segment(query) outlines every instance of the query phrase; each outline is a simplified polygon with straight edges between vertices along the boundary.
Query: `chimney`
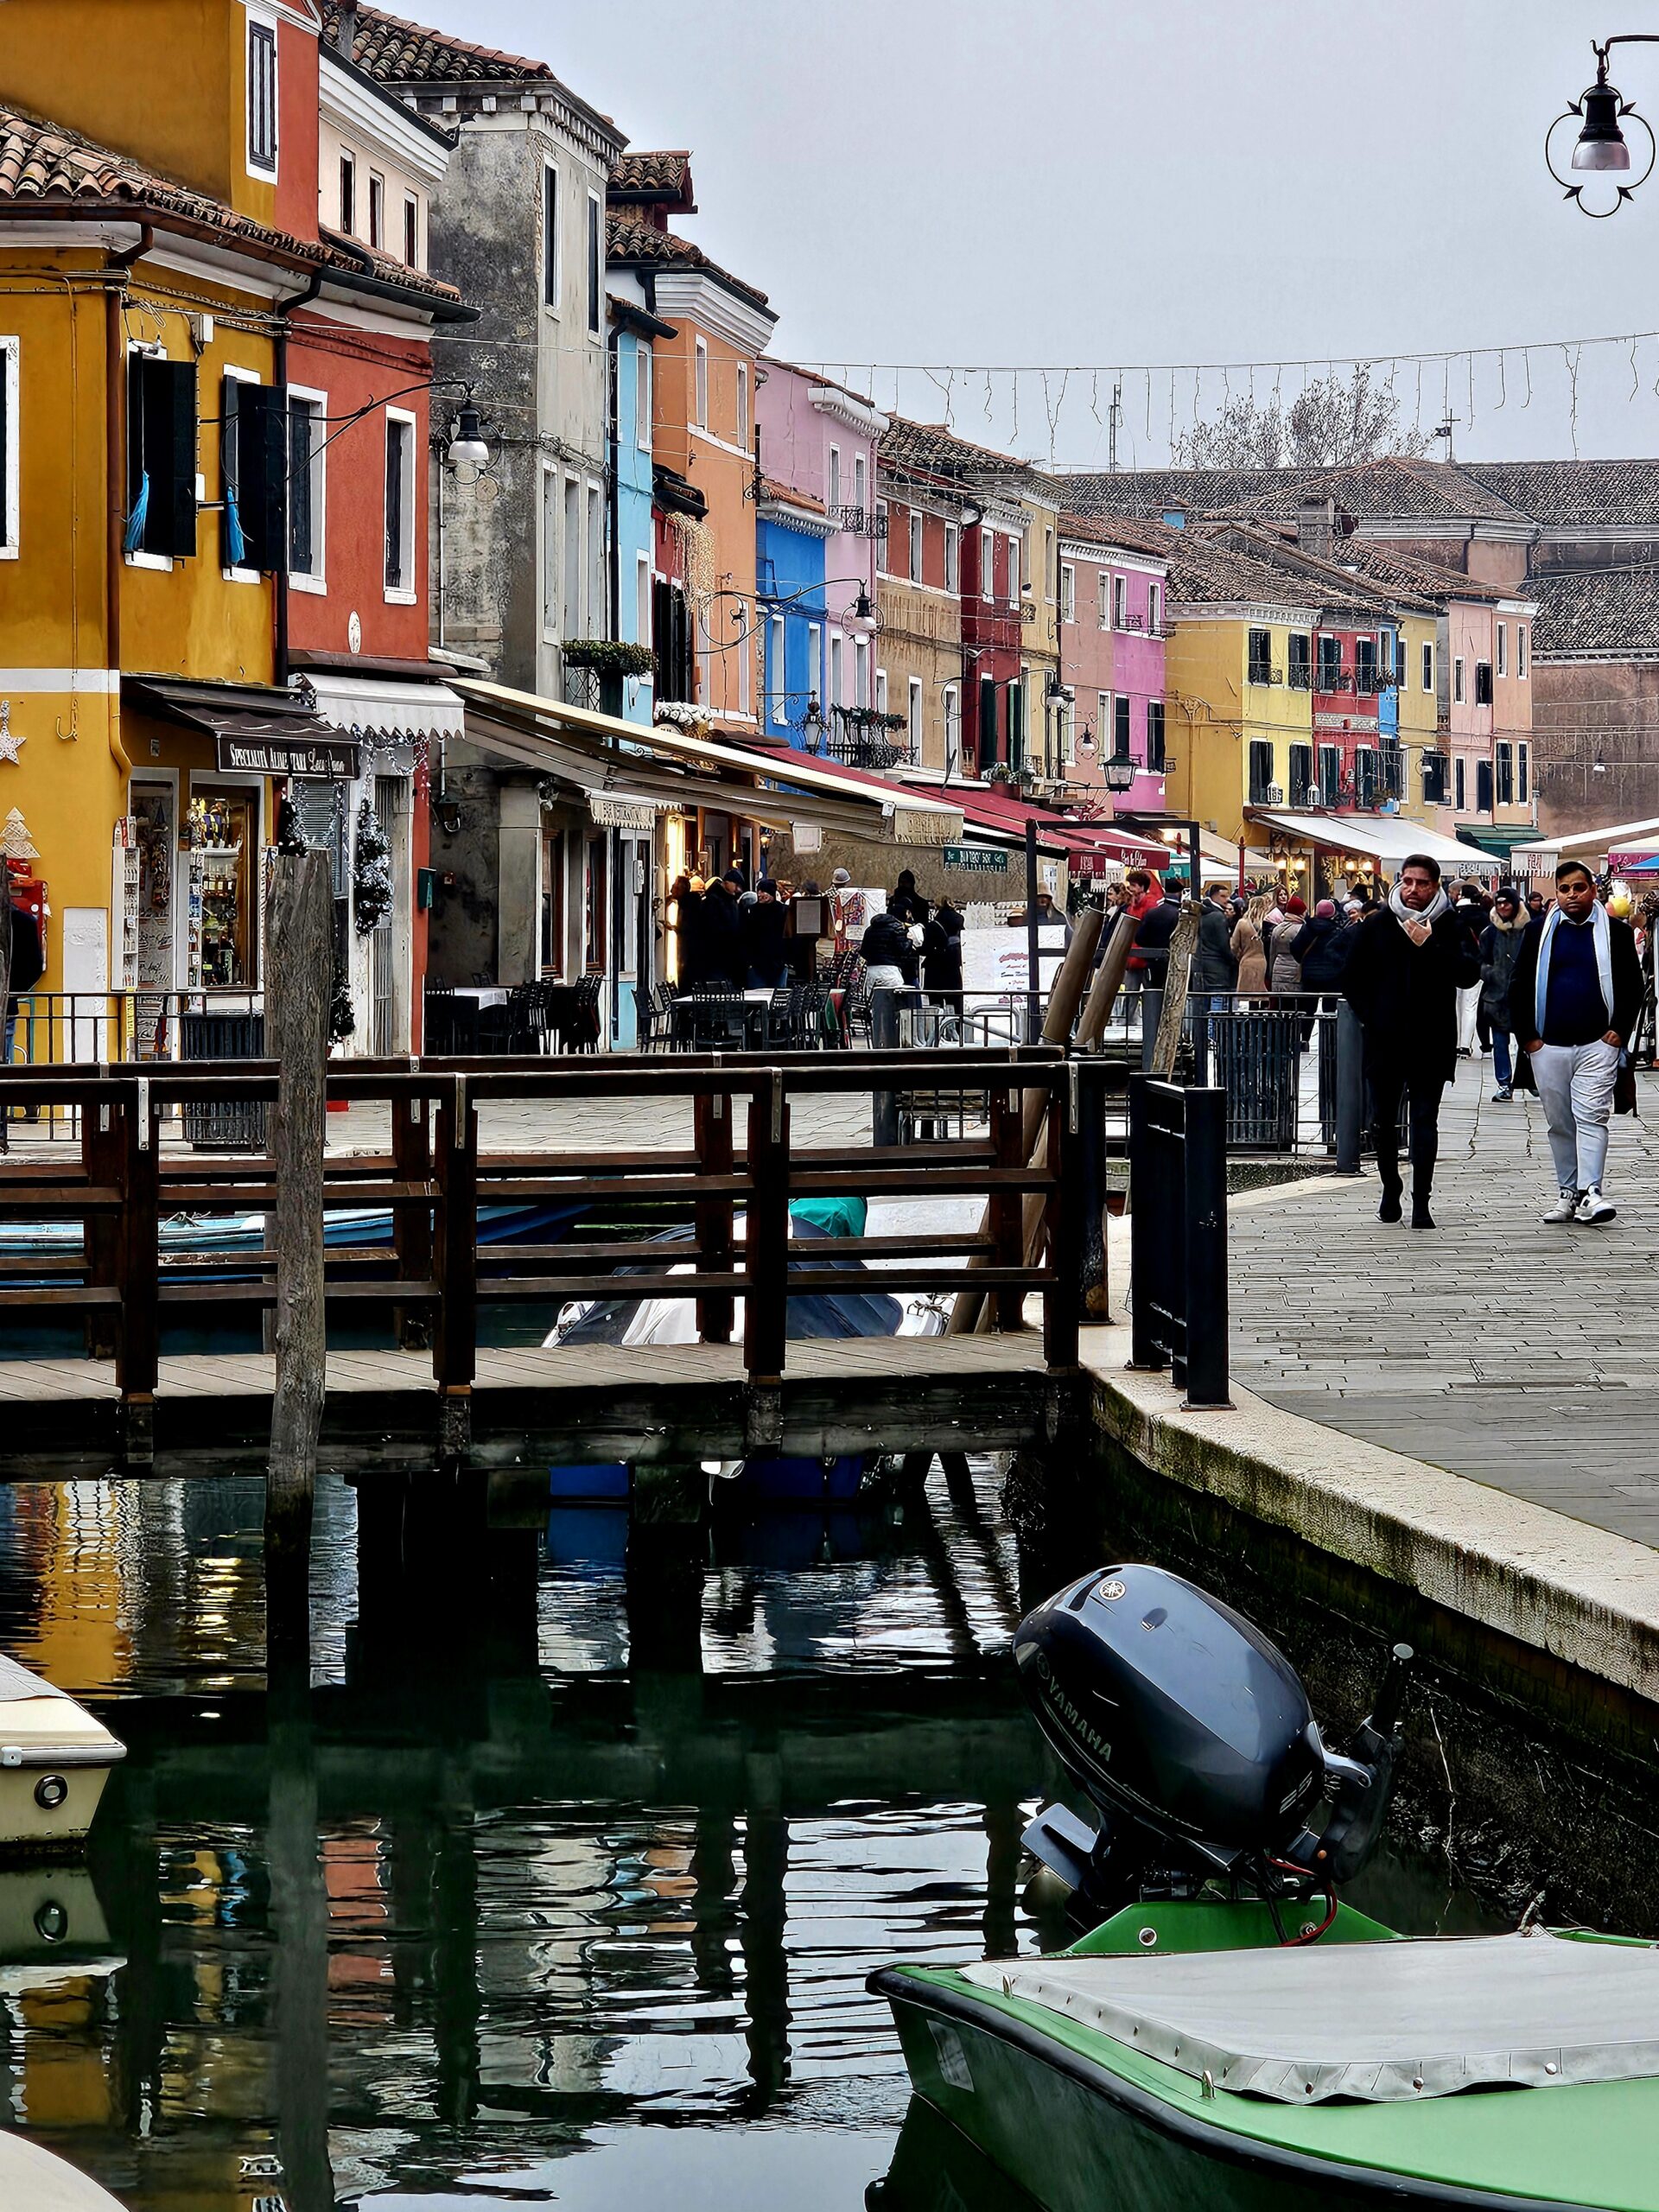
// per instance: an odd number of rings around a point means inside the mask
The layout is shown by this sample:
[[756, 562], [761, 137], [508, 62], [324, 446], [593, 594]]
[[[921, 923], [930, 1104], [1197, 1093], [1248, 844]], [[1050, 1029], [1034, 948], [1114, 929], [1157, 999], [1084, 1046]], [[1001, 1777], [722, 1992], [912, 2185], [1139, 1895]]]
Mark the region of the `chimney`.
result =
[[357, 0], [340, 0], [335, 40], [336, 50], [348, 60], [353, 60], [358, 11]]
[[1336, 557], [1336, 517], [1334, 499], [1328, 497], [1323, 499], [1306, 499], [1299, 505], [1296, 520], [1296, 541], [1300, 549], [1312, 556], [1328, 561]]

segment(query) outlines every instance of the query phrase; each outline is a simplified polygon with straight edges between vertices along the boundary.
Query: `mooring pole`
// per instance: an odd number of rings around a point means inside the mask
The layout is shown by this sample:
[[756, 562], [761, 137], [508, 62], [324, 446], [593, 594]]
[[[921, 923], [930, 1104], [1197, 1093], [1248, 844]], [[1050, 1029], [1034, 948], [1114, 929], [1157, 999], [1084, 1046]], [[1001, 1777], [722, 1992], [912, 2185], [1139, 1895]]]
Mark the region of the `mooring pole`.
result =
[[1363, 1031], [1357, 1016], [1345, 998], [1338, 1001], [1336, 1037], [1336, 1172], [1357, 1176], [1360, 1172], [1363, 1131], [1365, 1084]]
[[325, 1378], [323, 1170], [328, 1018], [334, 977], [333, 904], [325, 854], [278, 852], [273, 861], [267, 909], [268, 977], [266, 996], [269, 1048], [278, 1065], [278, 1094], [271, 1126], [276, 1235], [276, 1371], [265, 1516], [268, 1603], [272, 1624], [286, 1609], [275, 1602], [277, 1585], [296, 1584], [296, 1599], [304, 1593]]
[[1025, 828], [1025, 851], [1027, 997], [1025, 1032], [1027, 1041], [1036, 1040], [1039, 1032], [1039, 1008], [1040, 1005], [1039, 937], [1038, 917], [1038, 869], [1036, 820], [1033, 815], [1027, 815]]

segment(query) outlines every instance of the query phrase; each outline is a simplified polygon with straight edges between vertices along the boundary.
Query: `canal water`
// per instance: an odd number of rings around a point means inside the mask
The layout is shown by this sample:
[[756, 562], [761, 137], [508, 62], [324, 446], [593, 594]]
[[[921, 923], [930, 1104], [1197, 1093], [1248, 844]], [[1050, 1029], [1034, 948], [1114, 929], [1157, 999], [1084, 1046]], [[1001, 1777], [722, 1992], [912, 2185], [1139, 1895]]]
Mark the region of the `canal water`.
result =
[[[940, 1963], [1064, 1941], [1022, 1899], [1018, 1834], [1053, 1776], [1012, 1682], [1007, 1641], [1023, 1606], [1038, 1599], [996, 1510], [996, 1470], [987, 1463], [950, 1496], [935, 1472], [925, 1505], [656, 1533], [628, 1548], [623, 1514], [568, 1510], [492, 1527], [481, 1493], [378, 1476], [320, 1492], [310, 1658], [266, 1680], [258, 1479], [20, 1484], [0, 1491], [0, 1647], [93, 1705], [130, 1746], [101, 1807], [86, 1870], [0, 1872], [0, 2083], [8, 2120], [99, 2177], [134, 2212], [435, 2212], [499, 2205], [707, 2212], [1010, 2211], [1025, 2202], [914, 2114], [887, 2014], [863, 1987], [870, 1969], [892, 1960]], [[1430, 1859], [1378, 1866], [1360, 1903], [1414, 1930], [1480, 1924]]]

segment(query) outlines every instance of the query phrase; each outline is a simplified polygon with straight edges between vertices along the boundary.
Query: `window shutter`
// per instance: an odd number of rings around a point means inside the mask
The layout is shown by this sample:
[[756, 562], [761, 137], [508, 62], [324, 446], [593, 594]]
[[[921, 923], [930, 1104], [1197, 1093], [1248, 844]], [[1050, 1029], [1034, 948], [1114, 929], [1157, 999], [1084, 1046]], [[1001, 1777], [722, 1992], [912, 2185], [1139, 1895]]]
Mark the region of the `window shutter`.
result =
[[268, 573], [281, 568], [287, 532], [287, 479], [286, 393], [272, 387], [242, 385], [238, 400], [237, 484], [238, 514], [247, 546], [246, 565]]
[[149, 479], [149, 506], [143, 541], [145, 550], [181, 557], [194, 557], [197, 550], [196, 453], [197, 416], [197, 371], [194, 364], [145, 357], [141, 362], [143, 461]]

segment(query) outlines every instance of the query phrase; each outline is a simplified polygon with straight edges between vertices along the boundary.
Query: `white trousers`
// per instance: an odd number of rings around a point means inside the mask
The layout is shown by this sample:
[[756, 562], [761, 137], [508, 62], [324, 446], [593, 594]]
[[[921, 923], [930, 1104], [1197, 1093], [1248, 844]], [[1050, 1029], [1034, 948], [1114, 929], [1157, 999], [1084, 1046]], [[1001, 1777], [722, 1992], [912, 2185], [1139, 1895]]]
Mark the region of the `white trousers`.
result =
[[1478, 983], [1458, 991], [1458, 1046], [1460, 1052], [1472, 1052], [1477, 1040], [1478, 1012], [1482, 987]]
[[1618, 1047], [1599, 1041], [1575, 1046], [1542, 1045], [1529, 1057], [1542, 1103], [1559, 1188], [1584, 1190], [1602, 1184], [1606, 1156], [1614, 1087], [1620, 1056]]

